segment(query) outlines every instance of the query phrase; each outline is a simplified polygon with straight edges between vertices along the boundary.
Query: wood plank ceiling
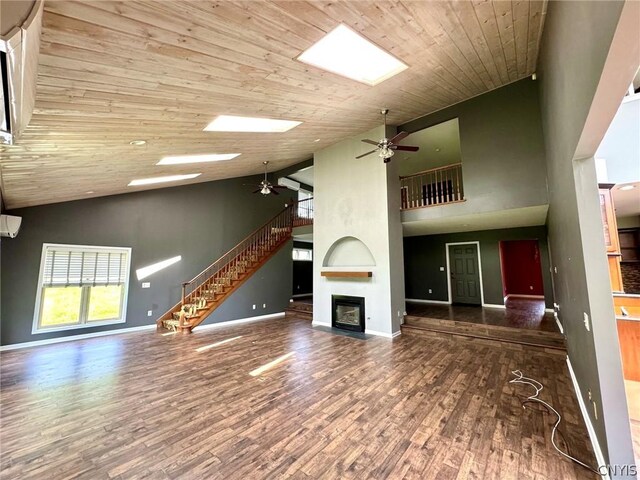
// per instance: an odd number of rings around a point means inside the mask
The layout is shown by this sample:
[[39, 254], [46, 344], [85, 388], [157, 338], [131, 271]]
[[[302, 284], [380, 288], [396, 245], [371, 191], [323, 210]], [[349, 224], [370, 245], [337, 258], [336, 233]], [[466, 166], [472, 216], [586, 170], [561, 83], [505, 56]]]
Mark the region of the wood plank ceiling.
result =
[[[132, 0], [121, 2], [88, 0], [83, 2], [47, 1], [45, 8], [35, 110], [30, 124], [16, 146], [2, 148], [0, 163], [5, 204], [11, 208], [128, 192], [151, 187], [126, 187], [130, 179], [182, 173], [203, 172], [194, 183], [258, 173], [267, 159], [275, 170], [309, 158], [314, 151], [381, 124], [378, 109], [389, 106], [391, 123], [401, 123], [533, 74], [546, 10], [546, 1], [469, 1], [448, 3], [436, 1], [190, 1]], [[372, 88], [301, 63], [293, 59], [341, 22], [346, 24], [409, 65], [407, 70]], [[202, 129], [219, 114], [258, 116], [304, 121], [288, 133], [268, 134], [203, 133]], [[240, 152], [241, 156], [229, 162], [173, 166], [155, 166], [164, 155]], [[145, 147], [130, 146], [130, 140], [146, 139]]]

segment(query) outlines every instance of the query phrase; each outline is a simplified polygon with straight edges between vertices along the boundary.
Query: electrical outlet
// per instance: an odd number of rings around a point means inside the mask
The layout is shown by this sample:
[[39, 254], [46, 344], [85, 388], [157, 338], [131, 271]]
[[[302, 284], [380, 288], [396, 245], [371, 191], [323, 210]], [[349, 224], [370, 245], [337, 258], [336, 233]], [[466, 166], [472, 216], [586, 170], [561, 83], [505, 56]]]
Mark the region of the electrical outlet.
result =
[[152, 316], [152, 310], [148, 310], [147, 312], [147, 316]]
[[150, 288], [150, 282], [143, 282], [141, 286], [143, 289], [146, 288]]
[[431, 294], [432, 294], [432, 289], [428, 289], [428, 293]]
[[554, 266], [553, 269], [555, 274], [559, 273], [558, 272], [557, 267]]
[[588, 397], [589, 401], [592, 401], [592, 393], [590, 389], [588, 391]]
[[590, 331], [590, 327], [589, 318], [588, 314], [585, 312], [583, 312], [584, 320], [584, 324], [587, 331]]
[[252, 306], [253, 311], [254, 310], [256, 309], [256, 305], [254, 303]]
[[445, 270], [445, 268], [446, 267], [443, 266], [439, 267], [439, 270], [442, 272], [446, 271]]
[[266, 307], [266, 304], [263, 304], [263, 309], [267, 308]]
[[529, 286], [530, 290], [533, 290], [535, 288], [533, 286]]

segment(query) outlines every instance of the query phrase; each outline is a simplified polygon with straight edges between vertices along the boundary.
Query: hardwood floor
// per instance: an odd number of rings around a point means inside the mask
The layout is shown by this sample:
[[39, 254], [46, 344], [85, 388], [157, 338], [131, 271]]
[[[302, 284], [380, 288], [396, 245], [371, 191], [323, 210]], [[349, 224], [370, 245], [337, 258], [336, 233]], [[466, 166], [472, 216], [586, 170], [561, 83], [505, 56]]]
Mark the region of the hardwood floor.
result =
[[488, 325], [555, 332], [558, 330], [553, 314], [545, 312], [544, 301], [534, 299], [518, 298], [509, 298], [505, 304], [507, 308], [505, 309], [458, 305], [444, 305], [407, 302], [407, 315]]
[[[191, 336], [134, 333], [1, 353], [1, 427], [2, 457], [0, 478], [43, 479], [171, 478], [198, 479], [320, 478], [515, 479], [593, 479], [597, 476], [558, 455], [548, 440], [555, 418], [534, 407], [523, 409], [520, 400], [530, 393], [525, 386], [508, 384], [511, 370], [520, 369], [546, 385], [541, 395], [564, 414], [559, 443], [591, 465], [595, 462], [562, 355], [496, 342], [434, 334], [430, 336], [403, 335], [393, 340], [378, 338], [359, 340], [312, 329], [308, 321], [289, 318], [197, 331]], [[255, 370], [278, 359], [282, 361], [257, 374]]]

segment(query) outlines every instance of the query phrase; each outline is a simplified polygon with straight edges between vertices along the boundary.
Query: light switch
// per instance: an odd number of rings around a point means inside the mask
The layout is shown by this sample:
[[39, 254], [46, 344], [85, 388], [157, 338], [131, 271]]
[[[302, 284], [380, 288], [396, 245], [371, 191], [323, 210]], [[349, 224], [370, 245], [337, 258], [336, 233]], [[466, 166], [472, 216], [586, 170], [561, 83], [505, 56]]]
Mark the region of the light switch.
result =
[[150, 288], [150, 282], [143, 282], [142, 285], [143, 290], [145, 288]]
[[148, 310], [147, 315], [148, 316], [152, 316], [152, 310]]
[[442, 273], [443, 272], [445, 271], [445, 267], [444, 266], [440, 266], [439, 269]]

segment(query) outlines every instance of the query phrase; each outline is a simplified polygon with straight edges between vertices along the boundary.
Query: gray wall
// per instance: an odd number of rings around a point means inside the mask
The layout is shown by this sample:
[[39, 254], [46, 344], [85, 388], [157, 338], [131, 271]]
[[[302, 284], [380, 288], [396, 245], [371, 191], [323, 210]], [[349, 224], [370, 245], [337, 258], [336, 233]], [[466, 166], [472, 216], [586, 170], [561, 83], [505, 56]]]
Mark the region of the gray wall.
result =
[[466, 202], [452, 205], [405, 211], [402, 216], [403, 222], [440, 217], [443, 213], [450, 216], [461, 215], [548, 204], [544, 144], [541, 125], [537, 84], [528, 78], [514, 83], [436, 112], [399, 126], [398, 130], [413, 132], [458, 117], [459, 125], [464, 186]]
[[[258, 182], [261, 177], [247, 177], [105, 197], [19, 209], [7, 212], [24, 218], [18, 238], [2, 240], [1, 341], [2, 345], [152, 324], [161, 314], [179, 301], [181, 283], [191, 278], [282, 209], [289, 196], [285, 194], [265, 197], [251, 194], [252, 189], [241, 184]], [[126, 324], [31, 335], [42, 246], [44, 242], [86, 245], [122, 246], [132, 247], [131, 270]], [[205, 321], [210, 323], [283, 311], [292, 292], [292, 271], [291, 248], [285, 247]], [[142, 289], [134, 274], [136, 269], [178, 255], [182, 255], [182, 261], [145, 279], [151, 283], [151, 289]], [[147, 310], [153, 310], [153, 317], [147, 317]]]
[[[541, 110], [545, 137], [550, 205], [548, 225], [552, 264], [558, 270], [554, 275], [555, 298], [560, 307], [559, 315], [565, 329], [569, 356], [591, 421], [607, 462], [620, 465], [633, 463], [633, 458], [619, 352], [598, 202], [594, 158], [574, 158], [603, 70], [622, 7], [622, 2], [550, 2], [548, 9], [538, 65], [541, 96]], [[591, 318], [591, 331], [586, 330], [583, 320], [583, 312]], [[590, 390], [596, 407], [587, 397]], [[593, 408], [598, 410], [597, 419]]]
[[[546, 306], [553, 309], [553, 294], [550, 274], [546, 227], [533, 227], [493, 230], [448, 234], [410, 237], [404, 237], [405, 288], [407, 298], [414, 299], [448, 301], [447, 272], [439, 270], [442, 265], [446, 268], [446, 243], [473, 241], [480, 241], [480, 248], [483, 286], [485, 303], [503, 305], [503, 290], [500, 261], [499, 242], [506, 240], [538, 240], [541, 256], [541, 262]], [[427, 293], [430, 288], [432, 293]]]

